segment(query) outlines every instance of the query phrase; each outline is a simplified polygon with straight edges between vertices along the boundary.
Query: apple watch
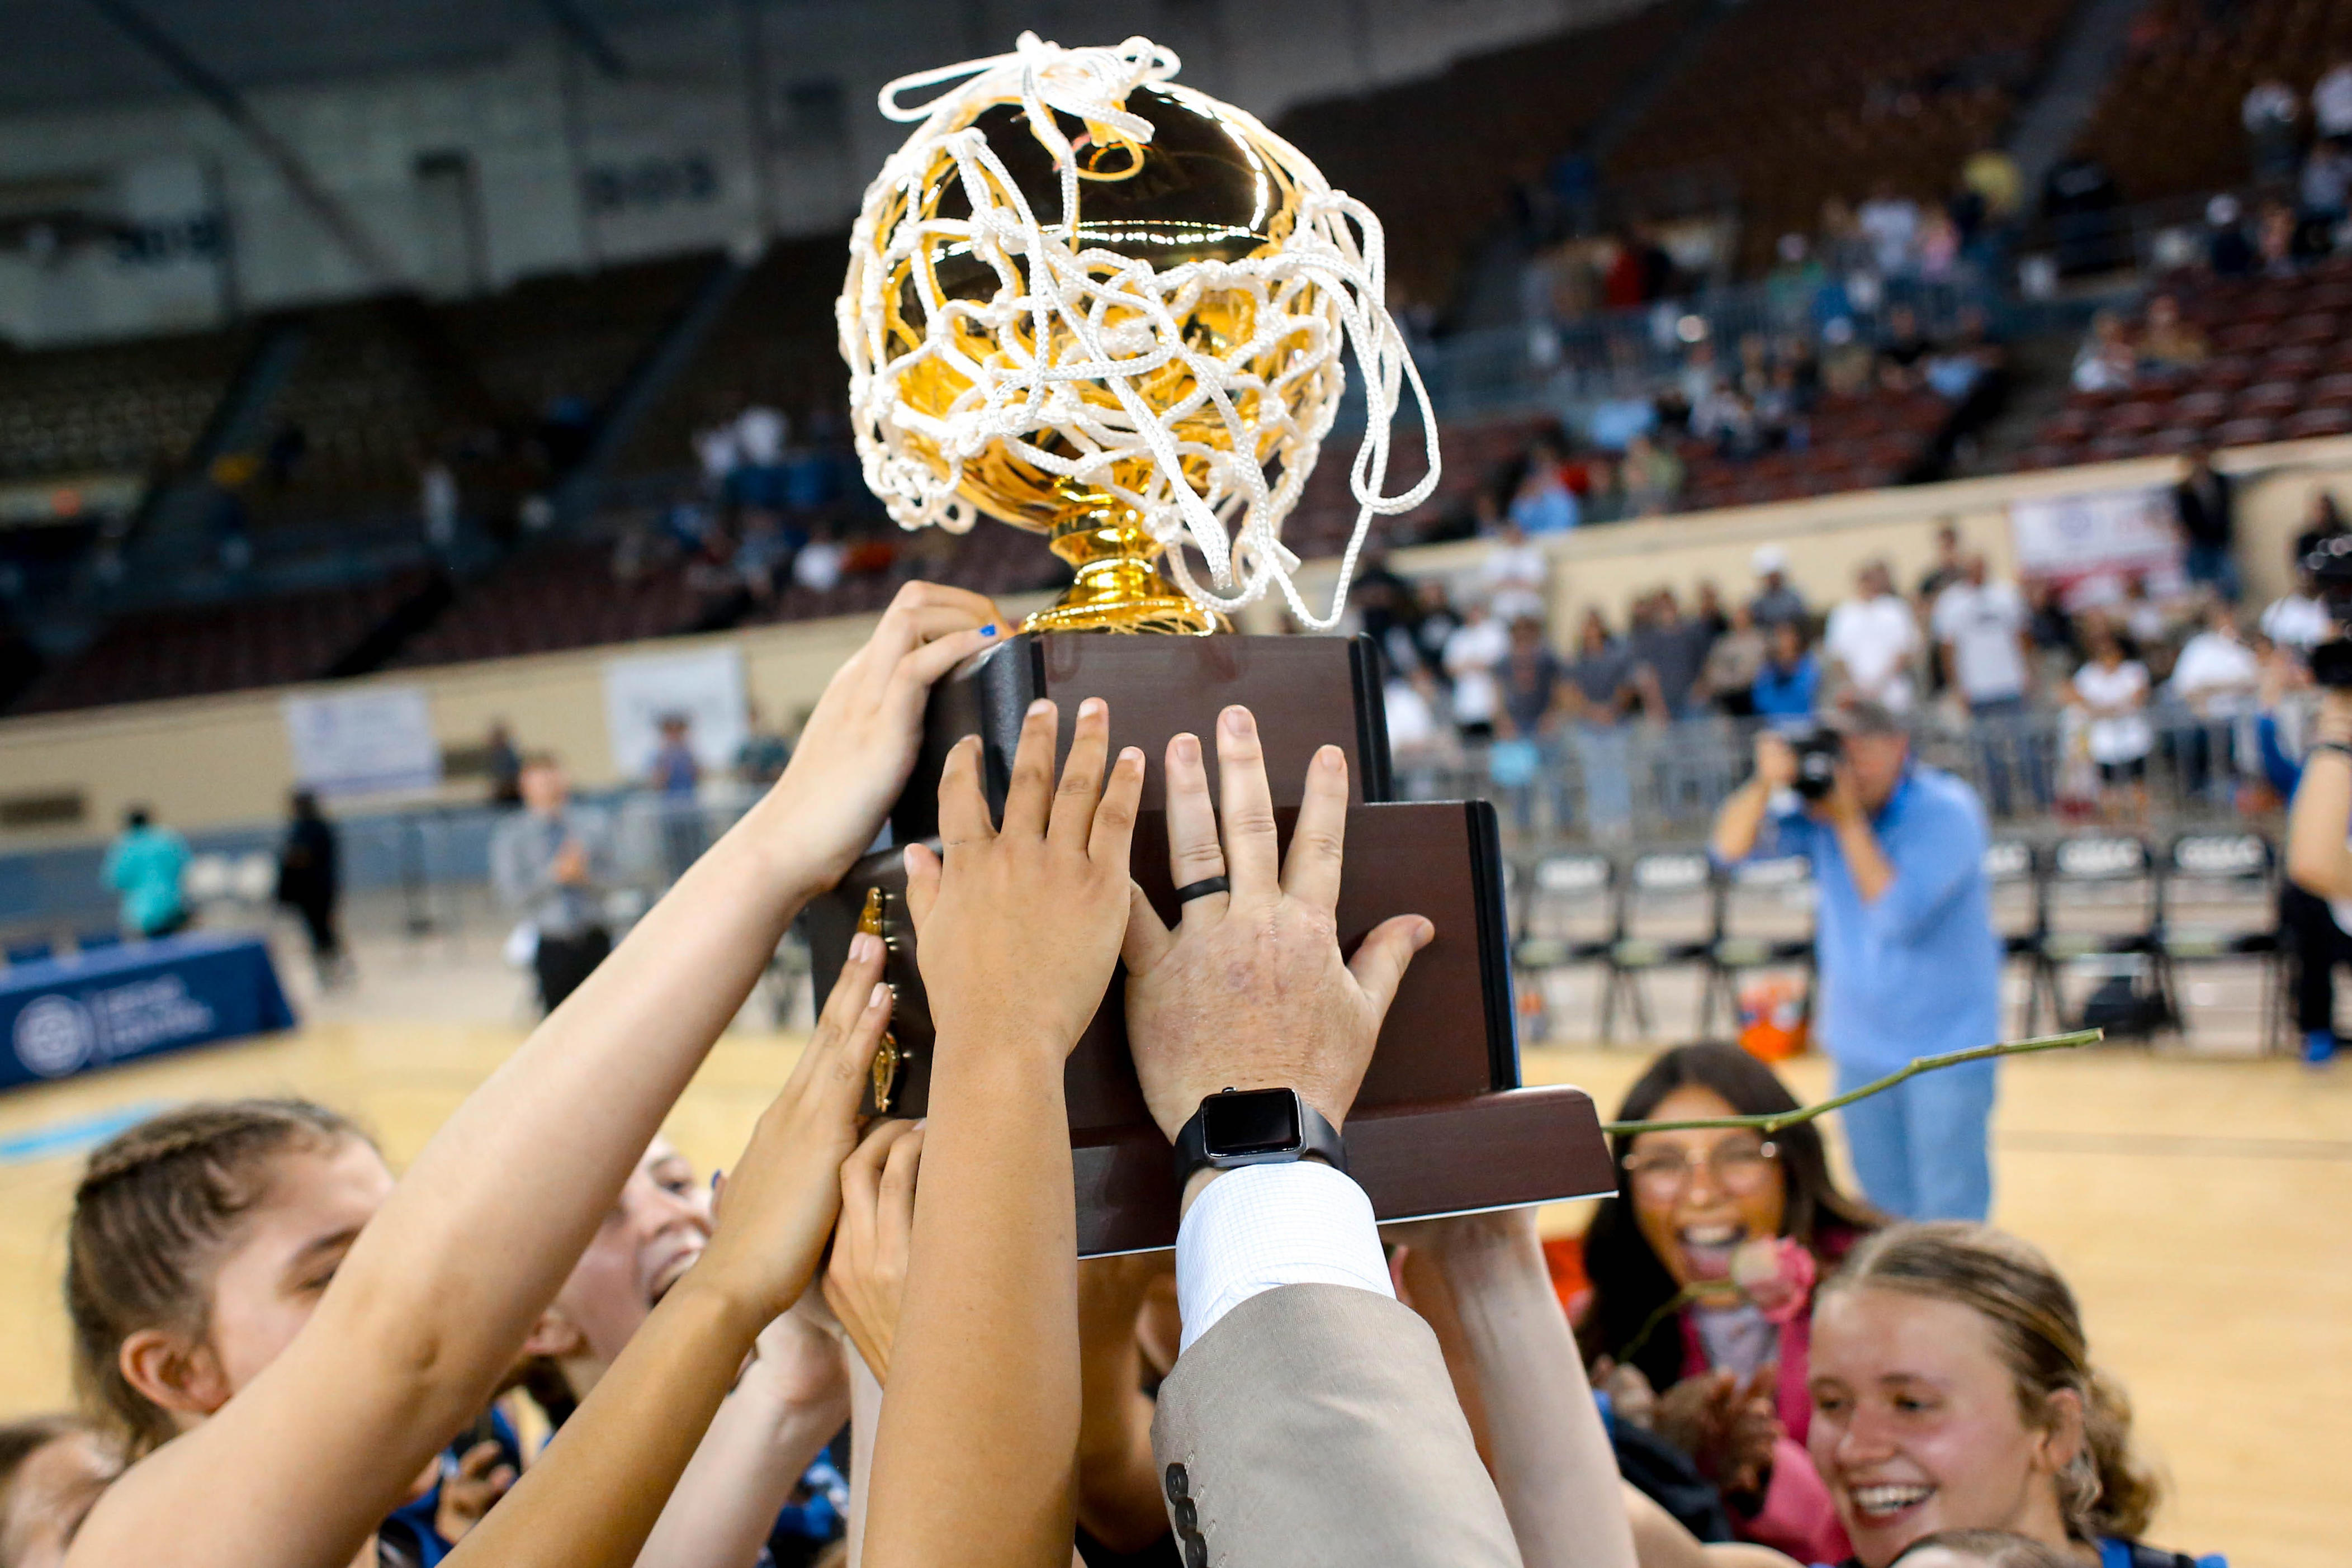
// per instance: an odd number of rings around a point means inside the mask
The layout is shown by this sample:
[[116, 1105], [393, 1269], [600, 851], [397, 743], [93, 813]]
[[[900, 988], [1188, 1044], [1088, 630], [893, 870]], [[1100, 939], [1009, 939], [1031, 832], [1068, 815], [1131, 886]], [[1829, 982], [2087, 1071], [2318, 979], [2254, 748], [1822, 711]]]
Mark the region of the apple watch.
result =
[[1341, 1171], [1347, 1170], [1345, 1145], [1339, 1130], [1289, 1087], [1242, 1092], [1231, 1088], [1207, 1097], [1178, 1133], [1173, 1150], [1176, 1176], [1180, 1187], [1202, 1167], [1227, 1169], [1251, 1165], [1294, 1162], [1312, 1154]]

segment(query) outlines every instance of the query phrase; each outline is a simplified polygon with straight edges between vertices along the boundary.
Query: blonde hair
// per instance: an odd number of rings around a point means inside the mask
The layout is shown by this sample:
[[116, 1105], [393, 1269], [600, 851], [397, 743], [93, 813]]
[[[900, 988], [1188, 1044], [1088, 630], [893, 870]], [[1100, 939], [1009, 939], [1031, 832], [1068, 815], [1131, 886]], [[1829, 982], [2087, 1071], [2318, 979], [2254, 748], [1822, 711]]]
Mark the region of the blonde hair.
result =
[[2047, 1426], [2052, 1396], [2071, 1390], [2081, 1399], [2084, 1445], [2058, 1479], [2060, 1504], [2073, 1536], [2087, 1542], [2104, 1535], [2132, 1539], [2145, 1533], [2160, 1498], [2160, 1483], [2130, 1449], [2131, 1408], [2122, 1386], [2091, 1364], [2080, 1310], [2069, 1287], [2044, 1256], [2026, 1241], [1990, 1227], [1958, 1221], [1898, 1225], [1869, 1236], [1856, 1248], [1823, 1291], [1872, 1288], [1955, 1302], [1986, 1318], [2014, 1382], [2021, 1408], [2030, 1422]]
[[283, 1153], [325, 1147], [366, 1134], [341, 1114], [308, 1102], [287, 1099], [197, 1103], [165, 1112], [118, 1134], [92, 1152], [76, 1192], [68, 1234], [65, 1296], [73, 1333], [74, 1381], [82, 1404], [134, 1461], [176, 1435], [171, 1416], [130, 1383], [121, 1367], [120, 1350], [128, 1336], [145, 1328], [165, 1328], [196, 1341], [208, 1330], [210, 1269], [246, 1213], [267, 1193], [269, 1164]]

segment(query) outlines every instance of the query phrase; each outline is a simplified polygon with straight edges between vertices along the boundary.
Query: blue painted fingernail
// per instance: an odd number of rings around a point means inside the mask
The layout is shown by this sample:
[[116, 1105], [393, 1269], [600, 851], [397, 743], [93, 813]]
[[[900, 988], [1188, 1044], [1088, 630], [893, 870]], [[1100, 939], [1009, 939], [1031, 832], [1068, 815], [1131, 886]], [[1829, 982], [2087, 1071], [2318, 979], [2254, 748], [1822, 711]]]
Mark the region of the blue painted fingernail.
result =
[[996, 624], [992, 622], [981, 628], [981, 636], [993, 638], [999, 634], [999, 628]]

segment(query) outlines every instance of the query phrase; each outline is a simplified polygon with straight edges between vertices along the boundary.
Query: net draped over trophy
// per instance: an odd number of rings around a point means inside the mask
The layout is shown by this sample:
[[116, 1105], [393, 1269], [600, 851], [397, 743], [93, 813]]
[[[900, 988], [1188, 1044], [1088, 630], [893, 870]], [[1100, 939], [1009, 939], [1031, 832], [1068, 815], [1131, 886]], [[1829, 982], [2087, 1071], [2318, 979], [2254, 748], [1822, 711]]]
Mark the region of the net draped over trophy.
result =
[[[1437, 430], [1425, 392], [1384, 302], [1383, 233], [1367, 207], [1330, 187], [1310, 161], [1246, 113], [1174, 83], [1177, 57], [1145, 39], [1069, 50], [1024, 33], [1014, 53], [900, 78], [879, 95], [886, 116], [920, 123], [866, 192], [837, 315], [863, 476], [901, 527], [968, 530], [982, 514], [1048, 536], [1077, 581], [1024, 630], [1207, 632], [1275, 590], [1306, 627], [1334, 627], [1371, 519], [1419, 506], [1438, 481]], [[1358, 514], [1331, 604], [1320, 614], [1301, 598], [1281, 532], [1339, 411], [1349, 348], [1362, 369], [1368, 428], [1349, 474]], [[1386, 493], [1391, 429], [1408, 383], [1420, 409], [1427, 470], [1410, 488]], [[908, 108], [907, 92], [949, 83], [932, 101]]]
[[[927, 701], [917, 757], [889, 820], [890, 847], [870, 852], [805, 913], [815, 983], [829, 991], [858, 932], [880, 936], [895, 1011], [869, 1070], [872, 1114], [926, 1115], [938, 1038], [906, 903], [905, 844], [939, 842], [938, 783], [952, 748], [977, 736], [982, 791], [1001, 813], [1024, 714], [1040, 698], [1057, 705], [1064, 753], [1081, 702], [1107, 703], [1111, 743], [1160, 756], [1175, 734], [1208, 735], [1230, 704], [1256, 715], [1277, 837], [1292, 831], [1310, 760], [1328, 743], [1345, 757], [1350, 799], [1335, 933], [1346, 951], [1385, 918], [1414, 912], [1437, 931], [1402, 980], [1346, 1124], [1347, 1166], [1384, 1221], [1598, 1195], [1614, 1188], [1613, 1170], [1590, 1097], [1570, 1086], [1526, 1087], [1519, 1075], [1499, 829], [1490, 802], [1400, 800], [1391, 764], [1379, 651], [1369, 637], [1240, 634], [1227, 615], [1275, 592], [1308, 629], [1333, 629], [1371, 520], [1420, 504], [1438, 478], [1434, 416], [1382, 298], [1380, 224], [1250, 116], [1171, 83], [1175, 57], [1139, 37], [1114, 48], [1065, 49], [1024, 34], [1016, 53], [901, 78], [880, 94], [885, 114], [922, 122], [866, 193], [838, 315], [864, 476], [902, 526], [966, 529], [985, 515], [1047, 536], [1077, 579], [1062, 599], [940, 681]], [[1064, 1071], [1078, 1249], [1086, 1257], [1171, 1246], [1180, 1206], [1169, 1145], [1143, 1101], [1126, 1033], [1123, 978], [1117, 976]], [[1339, 413], [1350, 350], [1362, 369], [1368, 426], [1350, 471], [1357, 522], [1328, 606], [1305, 603], [1279, 534]], [[1160, 768], [1146, 775], [1129, 870], [1163, 921], [1179, 918]], [[1418, 402], [1428, 461], [1419, 483], [1388, 495], [1389, 434], [1407, 386]], [[924, 86], [942, 94], [916, 109], [900, 99]]]

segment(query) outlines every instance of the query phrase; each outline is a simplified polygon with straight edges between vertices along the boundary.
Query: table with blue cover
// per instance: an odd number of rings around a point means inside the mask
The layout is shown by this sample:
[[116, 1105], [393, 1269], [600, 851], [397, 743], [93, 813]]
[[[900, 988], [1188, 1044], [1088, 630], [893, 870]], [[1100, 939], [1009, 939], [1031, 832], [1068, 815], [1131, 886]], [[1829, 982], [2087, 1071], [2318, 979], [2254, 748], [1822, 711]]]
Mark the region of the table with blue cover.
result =
[[68, 1077], [127, 1061], [289, 1028], [295, 1022], [264, 941], [249, 934], [183, 936], [98, 949], [84, 955], [16, 965], [0, 971], [0, 1089]]

